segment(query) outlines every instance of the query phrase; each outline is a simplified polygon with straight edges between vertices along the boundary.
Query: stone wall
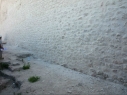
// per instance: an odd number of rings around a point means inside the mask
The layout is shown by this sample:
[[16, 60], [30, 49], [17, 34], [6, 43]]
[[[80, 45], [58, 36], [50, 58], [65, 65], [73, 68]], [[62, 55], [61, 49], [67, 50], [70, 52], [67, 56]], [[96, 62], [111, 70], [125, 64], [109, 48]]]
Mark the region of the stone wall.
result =
[[59, 64], [64, 66], [81, 72], [90, 75], [115, 82], [120, 83], [127, 85], [127, 0], [0, 0], [0, 33], [3, 37], [3, 39], [7, 41], [8, 45], [16, 45], [23, 48], [30, 50], [37, 56], [45, 60], [55, 64]]

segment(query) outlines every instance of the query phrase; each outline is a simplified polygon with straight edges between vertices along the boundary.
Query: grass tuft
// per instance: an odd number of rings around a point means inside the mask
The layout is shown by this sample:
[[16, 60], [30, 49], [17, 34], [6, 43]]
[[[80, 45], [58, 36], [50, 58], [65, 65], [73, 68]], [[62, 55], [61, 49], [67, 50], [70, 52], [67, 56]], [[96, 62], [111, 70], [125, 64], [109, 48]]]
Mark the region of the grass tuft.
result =
[[28, 81], [32, 83], [33, 83], [39, 80], [41, 78], [37, 76], [33, 76], [29, 78]]
[[20, 93], [16, 94], [19, 95], [23, 95]]
[[22, 95], [22, 93], [18, 93], [16, 94], [14, 91], [13, 95], [18, 95]]
[[1, 71], [2, 70], [5, 69], [8, 69], [9, 65], [10, 64], [2, 63], [1, 61], [0, 66]]
[[25, 63], [23, 66], [23, 70], [31, 69], [30, 68], [30, 64], [28, 62], [27, 66]]

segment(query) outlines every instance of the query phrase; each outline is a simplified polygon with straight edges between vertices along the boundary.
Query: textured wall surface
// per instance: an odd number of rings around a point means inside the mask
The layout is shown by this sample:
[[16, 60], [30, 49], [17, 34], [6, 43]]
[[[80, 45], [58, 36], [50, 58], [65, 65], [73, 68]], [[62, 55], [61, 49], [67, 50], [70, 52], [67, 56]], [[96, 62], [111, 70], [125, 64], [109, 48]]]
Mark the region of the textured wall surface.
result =
[[48, 61], [55, 64], [59, 64], [64, 66], [84, 73], [90, 75], [112, 81], [117, 83], [121, 83], [127, 86], [127, 0], [0, 0], [0, 33], [9, 45], [17, 45], [26, 49], [33, 51], [35, 55], [42, 58], [46, 61]]

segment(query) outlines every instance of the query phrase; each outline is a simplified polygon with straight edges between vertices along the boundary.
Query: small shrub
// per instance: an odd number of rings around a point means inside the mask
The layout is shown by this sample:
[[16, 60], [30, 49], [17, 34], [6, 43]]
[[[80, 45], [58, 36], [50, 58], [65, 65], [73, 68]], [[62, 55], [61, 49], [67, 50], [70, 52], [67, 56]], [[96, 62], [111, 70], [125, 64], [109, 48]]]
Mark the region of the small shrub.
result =
[[2, 63], [1, 61], [0, 65], [0, 69], [4, 70], [2, 69], [8, 69], [9, 65], [10, 64]]
[[30, 69], [30, 64], [26, 64], [28, 65], [24, 64], [23, 69], [25, 70]]
[[39, 80], [41, 78], [37, 76], [33, 76], [29, 78], [28, 81], [32, 83], [33, 83]]

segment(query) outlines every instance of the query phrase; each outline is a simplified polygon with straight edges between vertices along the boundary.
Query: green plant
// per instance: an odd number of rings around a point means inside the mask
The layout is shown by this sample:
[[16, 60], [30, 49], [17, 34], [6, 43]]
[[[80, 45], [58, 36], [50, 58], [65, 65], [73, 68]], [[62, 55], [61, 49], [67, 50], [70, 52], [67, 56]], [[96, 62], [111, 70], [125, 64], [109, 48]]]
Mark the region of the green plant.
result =
[[0, 69], [4, 70], [2, 69], [8, 69], [9, 66], [10, 65], [2, 62], [0, 64]]
[[24, 62], [23, 58], [21, 61]]
[[41, 78], [37, 76], [33, 76], [29, 78], [28, 81], [32, 83], [33, 83], [39, 80]]
[[22, 68], [25, 70], [30, 69], [30, 64], [28, 62], [27, 66], [25, 63]]
[[17, 94], [14, 92], [13, 95], [22, 95], [21, 93], [17, 93]]
[[13, 94], [14, 95], [16, 95], [14, 91]]
[[21, 93], [17, 93], [17, 95], [23, 95]]

